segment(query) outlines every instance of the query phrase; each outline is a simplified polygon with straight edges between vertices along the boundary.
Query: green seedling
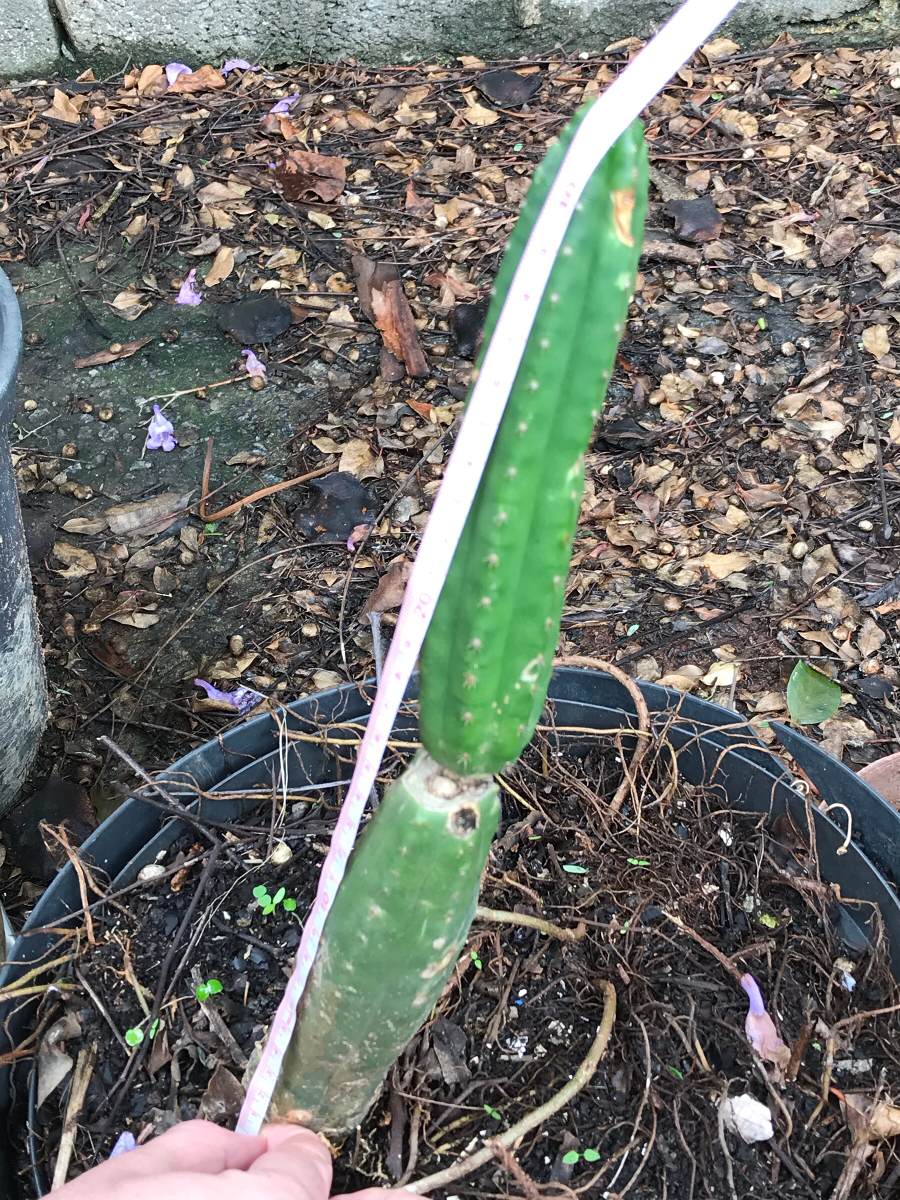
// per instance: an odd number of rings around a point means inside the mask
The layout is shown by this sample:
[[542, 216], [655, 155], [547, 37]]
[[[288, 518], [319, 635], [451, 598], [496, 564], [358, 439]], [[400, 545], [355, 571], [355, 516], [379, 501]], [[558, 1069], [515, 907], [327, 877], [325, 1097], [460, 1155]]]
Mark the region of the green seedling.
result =
[[[129, 1028], [125, 1031], [124, 1038], [127, 1045], [132, 1048], [136, 1048], [143, 1043], [145, 1036], [143, 1029], [139, 1026]], [[146, 1035], [151, 1041], [155, 1038], [160, 1026], [160, 1019], [156, 1018], [152, 1023], [149, 1028]]]
[[483, 1106], [484, 1110], [489, 1117], [496, 1121], [502, 1121], [502, 1113], [491, 1105], [485, 1103]]
[[567, 1165], [574, 1165], [581, 1161], [592, 1163], [599, 1161], [601, 1157], [600, 1153], [594, 1148], [589, 1147], [584, 1150], [569, 1150], [563, 1157], [562, 1162]]
[[650, 866], [650, 860], [644, 858], [630, 857], [627, 860], [629, 865], [641, 868], [646, 868]]
[[263, 916], [269, 916], [275, 912], [280, 905], [286, 913], [293, 913], [297, 907], [296, 899], [286, 896], [285, 887], [278, 888], [274, 895], [270, 895], [265, 885], [259, 884], [253, 890], [253, 895], [262, 909]]
[[477, 970], [483, 970], [483, 962], [476, 950], [471, 950], [470, 955], [471, 959]]
[[677, 1080], [682, 1081], [684, 1078], [684, 1073], [678, 1068], [672, 1065], [667, 1065], [667, 1070], [671, 1076]]
[[220, 980], [213, 978], [195, 987], [195, 997], [200, 1003], [204, 1003], [209, 1000], [212, 996], [220, 994], [223, 990], [223, 986]]

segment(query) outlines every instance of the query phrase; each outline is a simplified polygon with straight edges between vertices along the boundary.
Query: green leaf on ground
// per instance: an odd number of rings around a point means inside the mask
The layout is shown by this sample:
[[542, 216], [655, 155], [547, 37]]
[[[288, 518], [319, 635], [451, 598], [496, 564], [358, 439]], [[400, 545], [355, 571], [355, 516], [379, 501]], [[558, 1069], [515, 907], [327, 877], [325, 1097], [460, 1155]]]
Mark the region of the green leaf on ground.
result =
[[814, 724], [822, 722], [834, 715], [840, 705], [841, 689], [837, 683], [802, 661], [798, 661], [792, 672], [787, 685], [787, 702], [791, 717], [797, 724]]

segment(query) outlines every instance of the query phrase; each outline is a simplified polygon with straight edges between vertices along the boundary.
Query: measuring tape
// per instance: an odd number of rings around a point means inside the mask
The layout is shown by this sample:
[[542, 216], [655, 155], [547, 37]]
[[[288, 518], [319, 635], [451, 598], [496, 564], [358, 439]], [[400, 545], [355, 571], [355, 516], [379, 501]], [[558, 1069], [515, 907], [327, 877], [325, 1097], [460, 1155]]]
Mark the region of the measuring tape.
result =
[[554, 262], [580, 194], [607, 151], [736, 6], [739, 0], [687, 0], [658, 34], [598, 98], [577, 131], [531, 233], [491, 339], [414, 564], [348, 791], [321, 872], [316, 897], [305, 924], [294, 969], [274, 1018], [261, 1059], [252, 1079], [236, 1126], [237, 1132], [256, 1134], [264, 1121], [295, 1024], [297, 1008], [313, 963], [327, 917], [344, 874], [364, 809], [428, 626], [487, 461]]

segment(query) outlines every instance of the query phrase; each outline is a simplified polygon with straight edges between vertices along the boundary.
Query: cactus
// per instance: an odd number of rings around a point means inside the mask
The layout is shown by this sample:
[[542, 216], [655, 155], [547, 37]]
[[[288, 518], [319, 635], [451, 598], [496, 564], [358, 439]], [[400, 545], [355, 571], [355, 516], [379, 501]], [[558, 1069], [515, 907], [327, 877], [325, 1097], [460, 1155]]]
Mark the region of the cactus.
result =
[[359, 1122], [373, 1100], [390, 1065], [429, 1014], [459, 956], [474, 915], [482, 870], [498, 823], [497, 787], [490, 781], [462, 779], [445, 772], [422, 751], [391, 786], [361, 838], [346, 877], [335, 899], [298, 1012], [298, 1020], [273, 1100], [272, 1115], [327, 1131], [341, 1131]]
[[[550, 277], [476, 500], [471, 510], [424, 645], [421, 666], [420, 717], [423, 743], [440, 763], [462, 773], [494, 773], [515, 759], [530, 739], [544, 703], [558, 637], [571, 546], [583, 489], [583, 455], [603, 402], [635, 282], [646, 204], [646, 155], [640, 123], [635, 123], [617, 142], [588, 183]], [[500, 273], [485, 331], [489, 337], [524, 246], [578, 118], [538, 170]]]
[[[425, 643], [421, 664], [420, 719], [424, 748], [389, 790], [355, 850], [325, 926], [272, 1103], [271, 1115], [333, 1132], [349, 1129], [362, 1118], [397, 1055], [426, 1018], [454, 966], [474, 914], [478, 885], [499, 817], [493, 774], [517, 756], [530, 737], [545, 699], [559, 627], [571, 544], [582, 493], [582, 457], [605, 393], [634, 285], [646, 206], [647, 171], [642, 129], [637, 123], [621, 137], [594, 173], [578, 205], [545, 292], [488, 464]], [[485, 332], [490, 337], [527, 238], [582, 114], [576, 117], [538, 170], [501, 269]]]

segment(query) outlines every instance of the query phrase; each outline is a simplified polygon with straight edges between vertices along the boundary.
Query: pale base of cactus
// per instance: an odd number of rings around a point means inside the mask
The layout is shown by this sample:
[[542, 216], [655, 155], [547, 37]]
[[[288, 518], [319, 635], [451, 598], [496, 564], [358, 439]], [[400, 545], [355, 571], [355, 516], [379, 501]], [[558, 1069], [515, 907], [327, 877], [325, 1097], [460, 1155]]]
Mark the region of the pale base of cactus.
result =
[[324, 1132], [343, 1132], [358, 1125], [377, 1095], [388, 1070], [429, 1015], [459, 957], [474, 915], [481, 877], [499, 817], [498, 790], [490, 777], [462, 778], [440, 767], [422, 750], [389, 788], [355, 851], [327, 922], [269, 1114], [270, 1119], [298, 1122]]

